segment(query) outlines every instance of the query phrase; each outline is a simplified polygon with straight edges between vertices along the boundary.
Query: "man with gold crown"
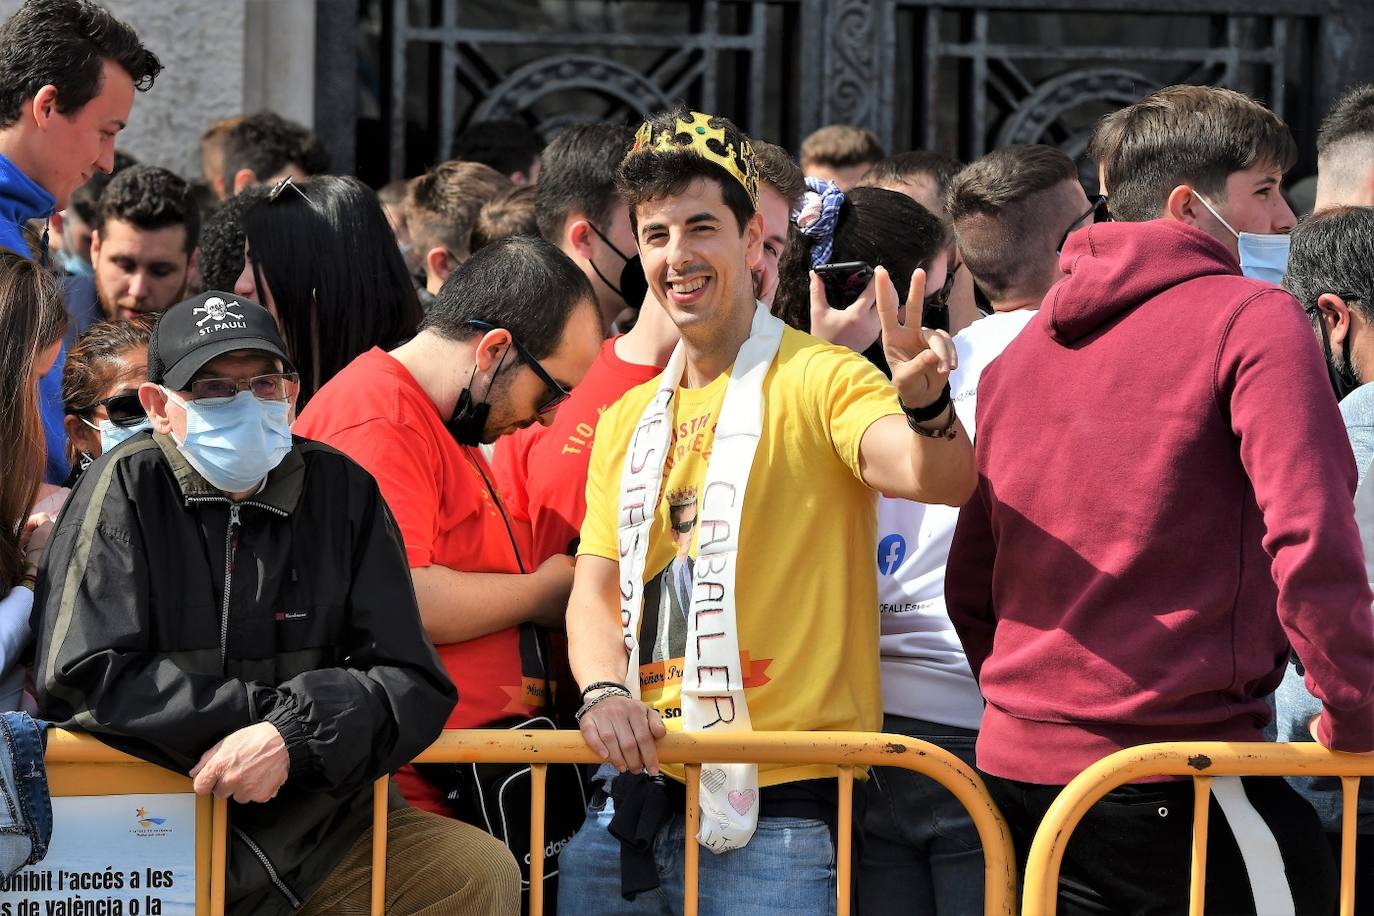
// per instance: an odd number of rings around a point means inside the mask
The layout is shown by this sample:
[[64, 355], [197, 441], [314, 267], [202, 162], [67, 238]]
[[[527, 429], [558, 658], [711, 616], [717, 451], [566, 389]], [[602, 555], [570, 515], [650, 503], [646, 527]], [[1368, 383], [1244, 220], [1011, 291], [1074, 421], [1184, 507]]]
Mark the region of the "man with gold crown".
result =
[[[603, 415], [594, 438], [584, 521], [567, 623], [573, 672], [583, 690], [579, 724], [587, 744], [605, 760], [587, 821], [561, 855], [560, 908], [568, 912], [668, 914], [681, 911], [684, 833], [682, 767], [659, 766], [654, 744], [668, 729], [709, 732], [764, 730], [878, 730], [882, 718], [875, 614], [875, 493], [958, 506], [975, 487], [972, 447], [951, 407], [947, 379], [955, 354], [948, 336], [920, 328], [920, 312], [899, 315], [896, 291], [880, 267], [878, 304], [891, 383], [859, 355], [784, 326], [753, 295], [749, 268], [763, 243], [756, 168], [748, 141], [729, 120], [681, 109], [652, 116], [640, 129], [618, 176], [650, 289], [683, 336], [661, 377], [632, 389]], [[714, 854], [701, 858], [700, 902], [702, 914], [834, 913], [836, 783], [823, 766], [707, 764], [701, 770], [699, 843]], [[923, 302], [924, 275], [917, 270], [907, 302]], [[686, 614], [668, 613], [684, 594], [685, 573]]]

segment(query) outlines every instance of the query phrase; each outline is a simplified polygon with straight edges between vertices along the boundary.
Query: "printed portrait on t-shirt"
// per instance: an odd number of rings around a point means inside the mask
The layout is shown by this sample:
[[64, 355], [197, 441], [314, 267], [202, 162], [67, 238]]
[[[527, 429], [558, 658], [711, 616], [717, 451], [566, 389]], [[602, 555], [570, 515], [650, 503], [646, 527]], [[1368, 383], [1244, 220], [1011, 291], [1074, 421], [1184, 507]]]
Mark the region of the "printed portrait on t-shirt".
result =
[[685, 655], [694, 562], [691, 549], [697, 523], [698, 500], [695, 486], [669, 490], [665, 497], [672, 536], [676, 549], [672, 560], [646, 583], [642, 627], [643, 638], [640, 644], [640, 665], [682, 659]]

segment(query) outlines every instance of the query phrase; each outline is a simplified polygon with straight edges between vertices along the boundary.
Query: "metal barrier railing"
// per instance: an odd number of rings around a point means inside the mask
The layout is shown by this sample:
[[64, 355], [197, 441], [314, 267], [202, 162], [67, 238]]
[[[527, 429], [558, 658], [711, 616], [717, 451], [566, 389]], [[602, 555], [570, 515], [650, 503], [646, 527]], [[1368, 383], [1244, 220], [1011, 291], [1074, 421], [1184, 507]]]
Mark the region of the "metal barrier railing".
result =
[[[686, 819], [684, 916], [696, 916], [699, 845], [693, 841], [699, 826], [698, 792], [702, 763], [755, 763], [835, 766], [838, 780], [837, 914], [846, 916], [850, 913], [852, 792], [856, 766], [898, 767], [927, 775], [949, 789], [969, 812], [981, 840], [985, 862], [985, 914], [1009, 916], [1015, 912], [1016, 868], [1008, 828], [976, 772], [950, 753], [927, 742], [896, 735], [834, 732], [752, 732], [728, 734], [670, 734], [656, 743], [660, 762], [686, 766]], [[592, 764], [601, 762], [576, 731], [447, 730], [417, 761], [423, 763], [529, 763], [531, 767], [531, 863], [529, 912], [535, 916], [543, 913], [544, 788], [547, 765], [565, 763]], [[377, 781], [374, 791], [372, 914], [383, 915], [385, 898], [387, 786], [385, 778]]]
[[1374, 776], [1374, 756], [1333, 752], [1315, 744], [1229, 743], [1225, 742], [1180, 742], [1145, 745], [1120, 751], [1101, 760], [1074, 778], [1054, 801], [1038, 828], [1028, 856], [1024, 885], [1023, 916], [1055, 916], [1060, 867], [1072, 831], [1093, 805], [1110, 791], [1126, 783], [1154, 776], [1191, 776], [1195, 789], [1189, 916], [1202, 916], [1204, 904], [1208, 819], [1212, 777], [1229, 776], [1340, 776], [1343, 790], [1340, 902], [1341, 916], [1354, 914], [1354, 872], [1357, 793], [1361, 776]]
[[[48, 732], [48, 744], [45, 759], [50, 794], [54, 797], [157, 793], [192, 793], [192, 781], [186, 777], [111, 748], [91, 736], [53, 729]], [[196, 913], [223, 916], [225, 903], [226, 848], [228, 820], [226, 800], [199, 795], [196, 800], [196, 887]]]

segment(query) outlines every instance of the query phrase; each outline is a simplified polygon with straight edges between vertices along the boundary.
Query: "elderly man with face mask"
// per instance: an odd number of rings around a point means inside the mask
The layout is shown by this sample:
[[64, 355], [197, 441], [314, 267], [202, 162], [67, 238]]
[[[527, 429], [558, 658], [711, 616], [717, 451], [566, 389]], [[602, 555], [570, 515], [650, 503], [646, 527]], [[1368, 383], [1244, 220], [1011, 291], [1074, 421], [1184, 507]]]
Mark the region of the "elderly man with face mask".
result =
[[[152, 426], [101, 456], [78, 481], [48, 550], [37, 590], [35, 683], [43, 716], [67, 728], [91, 731], [116, 748], [192, 777], [197, 792], [233, 798], [227, 912], [241, 914], [325, 913], [366, 904], [369, 890], [372, 781], [408, 761], [436, 737], [457, 696], [422, 630], [399, 533], [372, 477], [334, 449], [290, 435], [298, 383], [271, 315], [257, 303], [212, 291], [164, 312], [149, 344], [148, 380], [138, 391]], [[401, 806], [389, 816], [387, 912], [506, 913], [519, 907], [516, 863], [502, 847], [475, 829]]]

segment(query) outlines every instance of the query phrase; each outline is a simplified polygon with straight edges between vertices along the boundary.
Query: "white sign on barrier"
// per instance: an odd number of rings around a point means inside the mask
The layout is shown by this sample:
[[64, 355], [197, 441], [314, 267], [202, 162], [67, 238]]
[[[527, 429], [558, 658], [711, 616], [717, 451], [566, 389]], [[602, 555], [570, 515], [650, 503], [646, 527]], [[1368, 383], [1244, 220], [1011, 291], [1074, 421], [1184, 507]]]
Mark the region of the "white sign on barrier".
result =
[[41, 863], [20, 870], [7, 881], [0, 881], [0, 916], [195, 916], [195, 795], [187, 793], [104, 796], [73, 796], [52, 798], [54, 825], [47, 856]]

